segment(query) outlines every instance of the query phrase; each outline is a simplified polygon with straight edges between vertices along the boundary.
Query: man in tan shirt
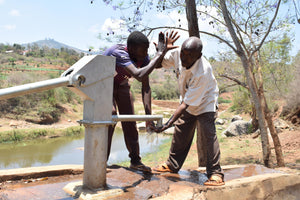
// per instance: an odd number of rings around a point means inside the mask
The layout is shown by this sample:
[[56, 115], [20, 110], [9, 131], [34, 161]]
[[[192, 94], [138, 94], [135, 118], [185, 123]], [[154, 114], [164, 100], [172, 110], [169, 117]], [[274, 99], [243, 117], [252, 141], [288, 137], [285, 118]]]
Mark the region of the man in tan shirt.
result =
[[[175, 67], [179, 72], [179, 80], [178, 80], [181, 99], [181, 103], [167, 123], [162, 126], [156, 128], [156, 132], [161, 132], [172, 126], [174, 122], [175, 129], [170, 150], [169, 157], [166, 163], [152, 170], [159, 172], [170, 172], [177, 173], [181, 168], [186, 158], [192, 143], [197, 121], [200, 123], [201, 130], [204, 134], [204, 143], [207, 149], [207, 164], [206, 168], [208, 179], [203, 185], [224, 185], [224, 174], [220, 164], [220, 150], [215, 127], [215, 119], [217, 106], [217, 102], [219, 89], [210, 64], [202, 55], [202, 43], [200, 39], [196, 37], [191, 37], [184, 41], [181, 47], [167, 52], [161, 65], [166, 68]], [[167, 34], [168, 45], [173, 43], [172, 38], [175, 38], [172, 31], [169, 38]]]

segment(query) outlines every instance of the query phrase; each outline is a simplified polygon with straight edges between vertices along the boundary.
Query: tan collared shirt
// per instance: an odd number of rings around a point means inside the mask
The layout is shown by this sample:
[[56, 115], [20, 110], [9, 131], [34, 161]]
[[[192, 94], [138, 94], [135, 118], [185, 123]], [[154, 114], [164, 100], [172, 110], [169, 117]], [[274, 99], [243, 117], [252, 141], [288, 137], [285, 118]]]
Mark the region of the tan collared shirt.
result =
[[217, 82], [213, 74], [212, 68], [210, 64], [203, 56], [195, 62], [193, 66], [188, 70], [184, 67], [182, 67], [180, 57], [180, 48], [178, 48], [167, 52], [161, 65], [165, 68], [169, 68], [174, 67], [179, 73], [178, 83], [181, 97], [181, 101], [183, 101], [188, 105], [187, 112], [193, 115], [199, 115], [206, 112], [216, 112], [216, 108], [217, 104], [219, 90], [217, 84]]

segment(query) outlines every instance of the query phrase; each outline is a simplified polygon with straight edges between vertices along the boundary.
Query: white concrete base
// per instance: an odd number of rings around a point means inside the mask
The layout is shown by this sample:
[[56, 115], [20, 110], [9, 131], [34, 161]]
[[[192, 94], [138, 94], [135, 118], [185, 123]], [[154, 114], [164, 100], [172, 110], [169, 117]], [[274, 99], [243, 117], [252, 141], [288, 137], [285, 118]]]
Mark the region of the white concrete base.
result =
[[228, 181], [222, 186], [201, 186], [195, 187], [183, 185], [179, 185], [177, 182], [169, 186], [169, 192], [162, 196], [153, 199], [158, 200], [192, 200], [212, 200], [216, 199], [221, 200], [299, 200], [300, 194], [300, 174], [291, 174], [272, 173], [268, 174], [265, 174], [242, 178], [232, 180]]
[[82, 180], [78, 182], [75, 182], [67, 184], [63, 189], [65, 192], [69, 194], [73, 197], [77, 199], [84, 200], [100, 200], [105, 199], [110, 197], [114, 197], [123, 194], [124, 192], [123, 190], [119, 188], [105, 189], [100, 189], [92, 190], [87, 188], [83, 188]]

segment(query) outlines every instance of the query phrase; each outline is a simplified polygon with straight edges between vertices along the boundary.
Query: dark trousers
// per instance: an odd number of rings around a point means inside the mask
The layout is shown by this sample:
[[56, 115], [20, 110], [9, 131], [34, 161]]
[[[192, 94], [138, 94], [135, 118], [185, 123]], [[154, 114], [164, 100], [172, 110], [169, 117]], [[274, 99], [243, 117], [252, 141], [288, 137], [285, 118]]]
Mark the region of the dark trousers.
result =
[[195, 131], [197, 121], [199, 122], [201, 131], [205, 137], [202, 138], [206, 141], [202, 143], [206, 145], [207, 153], [207, 162], [206, 169], [208, 178], [213, 174], [218, 174], [224, 176], [223, 172], [220, 166], [220, 150], [215, 127], [215, 112], [210, 112], [201, 114], [197, 116], [192, 115], [185, 111], [175, 123], [175, 133], [174, 133], [170, 150], [169, 157], [166, 163], [172, 171], [178, 172], [181, 168], [187, 156], [191, 146], [193, 139]]
[[[118, 109], [119, 114], [125, 114], [127, 115], [134, 114], [134, 110], [133, 99], [132, 95], [130, 91], [130, 84], [126, 83], [121, 85], [117, 84], [114, 84], [113, 97], [113, 110], [112, 114], [114, 115], [117, 114], [116, 110], [117, 112], [116, 106]], [[122, 127], [126, 146], [129, 152], [129, 156], [131, 160], [131, 163], [136, 163], [140, 161], [141, 159], [139, 155], [139, 148], [138, 133], [136, 125], [136, 122], [121, 122]], [[112, 139], [115, 127], [116, 126], [109, 126], [108, 133], [108, 145], [107, 160], [109, 157], [111, 146]]]

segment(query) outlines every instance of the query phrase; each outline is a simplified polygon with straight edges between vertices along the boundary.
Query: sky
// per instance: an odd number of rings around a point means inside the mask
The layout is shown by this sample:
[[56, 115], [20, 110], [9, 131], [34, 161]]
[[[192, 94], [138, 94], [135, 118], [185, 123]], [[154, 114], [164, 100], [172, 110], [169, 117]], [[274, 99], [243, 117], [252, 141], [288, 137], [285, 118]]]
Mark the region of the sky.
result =
[[[118, 24], [119, 15], [120, 11], [116, 11], [110, 6], [106, 6], [102, 0], [95, 0], [92, 5], [90, 0], [28, 0], [24, 1], [16, 0], [0, 0], [0, 43], [9, 44], [15, 43], [20, 44], [28, 43], [49, 38], [53, 39], [64, 44], [84, 50], [88, 50], [91, 46], [97, 49], [104, 46], [111, 46], [105, 41], [97, 38], [99, 33], [105, 34], [109, 32], [108, 27], [112, 27], [113, 24]], [[145, 15], [145, 21], [150, 24], [154, 24], [159, 26], [163, 26], [175, 24], [186, 24], [186, 20], [178, 21], [179, 16], [177, 12], [173, 12], [167, 15], [159, 14], [153, 14]], [[208, 57], [213, 56], [220, 50], [220, 47], [216, 48], [217, 43], [211, 39], [201, 36], [204, 46], [203, 54]], [[294, 30], [296, 35], [295, 46], [292, 53], [294, 56], [300, 49], [300, 24], [296, 24]], [[187, 33], [181, 33], [181, 37], [177, 44], [180, 45], [184, 39], [188, 37]], [[199, 24], [199, 28], [208, 30], [212, 28], [205, 23]], [[149, 37], [150, 41], [156, 41], [157, 37], [157, 32]], [[205, 48], [209, 44], [214, 48]], [[150, 49], [155, 49], [153, 44]], [[124, 34], [125, 30], [119, 30]], [[115, 34], [119, 34], [117, 30]]]

